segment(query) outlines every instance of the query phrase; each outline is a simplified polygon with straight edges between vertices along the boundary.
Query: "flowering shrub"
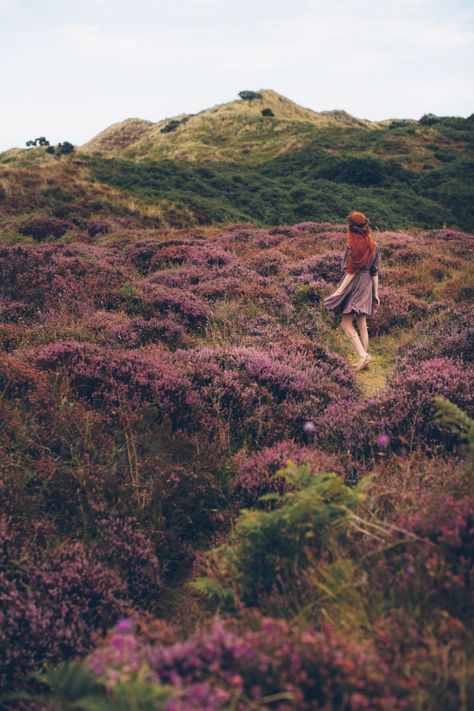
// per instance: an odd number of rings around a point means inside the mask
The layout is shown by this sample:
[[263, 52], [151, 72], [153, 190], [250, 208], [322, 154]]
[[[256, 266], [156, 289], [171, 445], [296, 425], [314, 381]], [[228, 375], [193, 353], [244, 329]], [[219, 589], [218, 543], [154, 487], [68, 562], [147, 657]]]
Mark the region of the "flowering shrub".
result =
[[162, 241], [154, 239], [145, 239], [137, 242], [128, 249], [127, 255], [132, 263], [142, 274], [146, 274], [151, 271], [169, 266], [183, 263], [186, 259], [187, 250], [193, 244], [193, 240], [181, 239], [177, 239]]
[[338, 226], [328, 222], [320, 222], [320, 223], [309, 221], [298, 223], [293, 226], [301, 232], [318, 233], [331, 230], [336, 230], [337, 227]]
[[422, 252], [416, 251], [414, 248], [398, 247], [397, 248], [394, 253], [395, 260], [403, 264], [416, 265], [422, 260], [423, 256]]
[[249, 261], [249, 266], [256, 271], [259, 275], [266, 276], [272, 276], [281, 272], [286, 262], [284, 255], [276, 250], [268, 250], [268, 251], [258, 254]]
[[232, 489], [243, 506], [256, 505], [259, 497], [267, 493], [276, 492], [282, 493], [287, 490], [288, 482], [284, 477], [275, 476], [277, 470], [284, 468], [290, 459], [297, 464], [308, 463], [315, 474], [323, 472], [336, 472], [340, 475], [344, 475], [344, 470], [337, 457], [312, 447], [303, 447], [293, 440], [285, 440], [270, 447], [266, 447], [260, 451], [249, 454], [243, 451], [238, 452], [234, 459], [237, 469], [236, 475], [231, 484]]
[[420, 238], [414, 235], [407, 233], [402, 232], [384, 231], [378, 232], [378, 237], [383, 244], [392, 247], [398, 248], [399, 245], [412, 244], [418, 242]]
[[64, 341], [41, 348], [36, 355], [36, 361], [39, 367], [48, 370], [63, 369], [69, 377], [72, 386], [78, 397], [87, 399], [98, 408], [116, 408], [123, 404], [126, 408], [135, 409], [145, 404], [152, 404], [155, 408], [157, 420], [167, 416], [175, 428], [195, 428], [203, 425], [202, 410], [198, 397], [191, 387], [188, 379], [166, 362], [159, 351], [153, 351], [145, 355], [137, 352], [132, 353], [100, 349], [92, 344]]
[[230, 703], [246, 709], [257, 705], [261, 709], [297, 707], [303, 711], [318, 708], [346, 709], [350, 711], [387, 711], [394, 708], [405, 708], [408, 696], [406, 686], [391, 684], [389, 671], [380, 659], [357, 644], [336, 635], [329, 624], [319, 631], [309, 628], [301, 629], [281, 620], [257, 617], [254, 629], [241, 633], [232, 619], [214, 621], [211, 626], [183, 641], [169, 639], [171, 633], [165, 629], [163, 635], [167, 641], [156, 639], [150, 645], [132, 630], [122, 632], [118, 627], [111, 631], [104, 643], [87, 658], [85, 667], [112, 690], [119, 681], [137, 678], [140, 669], [146, 669], [154, 684], [169, 684], [177, 693], [164, 707], [165, 711], [181, 711], [185, 709], [214, 710], [228, 708]]
[[55, 662], [88, 651], [92, 630], [113, 624], [127, 609], [125, 587], [113, 570], [91, 558], [81, 543], [73, 543], [45, 552], [44, 547], [26, 540], [26, 521], [18, 522], [9, 517], [1, 516], [0, 522], [0, 684], [4, 687], [11, 687], [29, 671], [45, 661]]
[[394, 535], [397, 545], [389, 546], [375, 567], [373, 581], [382, 590], [390, 590], [389, 596], [397, 601], [403, 599], [413, 605], [421, 606], [432, 611], [436, 607], [448, 610], [462, 619], [468, 619], [472, 612], [472, 598], [470, 593], [474, 574], [473, 554], [474, 542], [474, 530], [473, 501], [471, 497], [457, 499], [451, 496], [439, 497], [436, 492], [430, 496], [424, 496], [423, 508], [417, 511], [401, 512], [395, 520], [398, 533]]
[[208, 314], [205, 307], [191, 292], [187, 292], [180, 289], [166, 288], [156, 285], [147, 286], [134, 298], [125, 303], [125, 310], [133, 315], [140, 315], [146, 318], [153, 318], [158, 314], [164, 317], [173, 314], [188, 327], [198, 330], [203, 330], [208, 318]]
[[365, 401], [341, 402], [331, 403], [320, 417], [315, 420], [315, 440], [319, 445], [332, 451], [349, 451], [354, 458], [376, 457], [378, 436], [382, 431], [390, 440], [390, 449], [407, 451], [420, 447], [428, 451], [443, 448], [452, 449], [459, 440], [454, 435], [433, 422], [434, 409], [433, 396], [440, 395], [455, 403], [469, 414], [474, 413], [474, 373], [466, 370], [462, 362], [443, 358], [434, 358], [411, 365], [405, 369], [397, 370], [389, 380], [386, 389], [376, 396]]
[[349, 397], [354, 387], [353, 378], [347, 368], [341, 367], [341, 361], [336, 359], [328, 368], [324, 350], [320, 348], [321, 360], [309, 360], [303, 348], [299, 350], [276, 345], [267, 352], [251, 347], [179, 349], [170, 354], [170, 361], [181, 366], [201, 398], [212, 408], [219, 418], [224, 417], [230, 424], [233, 437], [239, 441], [244, 437], [248, 440], [257, 442], [265, 438], [268, 444], [286, 436], [303, 436], [302, 426], [304, 422], [322, 411], [332, 398]]
[[19, 231], [24, 235], [29, 236], [38, 241], [44, 240], [48, 238], [56, 239], [62, 236], [72, 225], [66, 220], [44, 216], [31, 219], [21, 227]]
[[338, 252], [329, 252], [325, 254], [318, 255], [308, 258], [297, 264], [290, 269], [290, 273], [295, 275], [308, 274], [312, 274], [315, 279], [322, 279], [331, 282], [336, 282], [340, 280], [343, 274], [341, 265], [342, 263], [342, 253]]
[[113, 567], [118, 571], [121, 581], [125, 584], [128, 598], [136, 607], [151, 610], [156, 605], [161, 589], [161, 571], [152, 543], [140, 529], [137, 519], [133, 516], [126, 516], [110, 509], [96, 519], [95, 524], [96, 528], [95, 532], [96, 540], [93, 549], [96, 559], [109, 567]]
[[381, 304], [379, 311], [372, 318], [370, 324], [370, 333], [375, 336], [390, 332], [394, 327], [406, 327], [410, 326], [424, 318], [430, 312], [430, 305], [423, 301], [412, 296], [403, 295], [399, 291], [395, 292], [385, 286], [380, 292]]
[[454, 308], [438, 315], [436, 319], [431, 319], [417, 330], [417, 337], [415, 341], [397, 349], [401, 363], [405, 363], [428, 359], [438, 355], [454, 359], [461, 358], [470, 363], [474, 360], [474, 307], [465, 306], [467, 308]]
[[188, 250], [187, 254], [186, 261], [193, 265], [202, 269], [207, 269], [211, 268], [220, 271], [220, 268], [226, 266], [228, 267], [234, 264], [236, 260], [232, 253], [224, 249], [218, 245], [208, 245], [205, 243], [198, 246], [195, 246]]
[[76, 247], [45, 244], [32, 248], [21, 245], [14, 245], [0, 248], [0, 292], [7, 300], [17, 300], [28, 305], [28, 316], [34, 315], [37, 311], [58, 310], [65, 307], [81, 317], [92, 307], [110, 308], [119, 304], [122, 298], [119, 289], [127, 281], [130, 274], [121, 258], [116, 256], [107, 258], [103, 250], [83, 245], [80, 250]]
[[47, 389], [47, 380], [41, 372], [14, 355], [7, 355], [0, 352], [0, 389], [2, 396], [10, 398], [21, 398], [30, 403], [36, 401], [41, 397], [46, 395]]
[[161, 319], [153, 317], [147, 320], [142, 317], [129, 318], [124, 312], [110, 312], [104, 311], [94, 313], [86, 322], [88, 329], [96, 335], [100, 334], [105, 342], [113, 342], [130, 349], [137, 348], [148, 343], [153, 343], [161, 341], [173, 347], [183, 345], [186, 341], [184, 326], [171, 318], [165, 318]]

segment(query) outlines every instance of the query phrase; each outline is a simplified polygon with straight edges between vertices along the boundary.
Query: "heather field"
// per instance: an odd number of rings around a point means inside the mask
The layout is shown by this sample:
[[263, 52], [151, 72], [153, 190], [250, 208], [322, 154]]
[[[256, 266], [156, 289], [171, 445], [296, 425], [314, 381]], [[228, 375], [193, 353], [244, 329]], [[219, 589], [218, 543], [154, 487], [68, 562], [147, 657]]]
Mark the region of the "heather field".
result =
[[92, 202], [80, 220], [39, 207], [25, 218], [19, 192], [15, 211], [4, 217], [0, 248], [0, 708], [10, 711], [260, 711], [470, 711], [474, 693], [472, 641], [474, 398], [473, 234], [447, 229], [374, 232], [382, 253], [381, 311], [369, 320], [371, 366], [355, 375], [349, 366], [355, 358], [342, 331], [321, 303], [340, 281], [345, 225], [316, 221], [264, 228], [247, 222], [169, 228], [129, 212], [93, 215]]

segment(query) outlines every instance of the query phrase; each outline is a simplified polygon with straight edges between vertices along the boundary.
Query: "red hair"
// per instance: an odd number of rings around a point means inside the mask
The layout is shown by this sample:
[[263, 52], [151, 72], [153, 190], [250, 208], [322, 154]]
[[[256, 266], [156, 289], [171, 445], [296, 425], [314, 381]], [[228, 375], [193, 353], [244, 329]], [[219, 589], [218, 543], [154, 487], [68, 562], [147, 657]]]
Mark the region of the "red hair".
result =
[[364, 267], [370, 261], [374, 254], [377, 245], [370, 235], [369, 220], [362, 212], [351, 212], [348, 217], [347, 241], [351, 249], [347, 265], [345, 271], [350, 274], [354, 274]]

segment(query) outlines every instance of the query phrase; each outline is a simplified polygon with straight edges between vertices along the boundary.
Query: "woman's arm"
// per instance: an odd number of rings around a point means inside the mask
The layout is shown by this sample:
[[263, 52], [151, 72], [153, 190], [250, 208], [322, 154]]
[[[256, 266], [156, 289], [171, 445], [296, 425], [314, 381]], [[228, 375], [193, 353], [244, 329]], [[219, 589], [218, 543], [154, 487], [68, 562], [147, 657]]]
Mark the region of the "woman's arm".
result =
[[343, 293], [352, 280], [356, 274], [352, 274], [346, 273], [345, 277], [340, 285], [334, 293], [334, 295], [339, 295]]
[[379, 280], [378, 273], [371, 277], [373, 278], [372, 279], [374, 292], [374, 297], [376, 300], [377, 304], [375, 308], [375, 313], [378, 309], [380, 304], [380, 300], [378, 292], [378, 278]]
[[372, 280], [374, 288], [374, 294], [377, 299], [378, 297], [378, 274], [377, 274], [372, 277]]

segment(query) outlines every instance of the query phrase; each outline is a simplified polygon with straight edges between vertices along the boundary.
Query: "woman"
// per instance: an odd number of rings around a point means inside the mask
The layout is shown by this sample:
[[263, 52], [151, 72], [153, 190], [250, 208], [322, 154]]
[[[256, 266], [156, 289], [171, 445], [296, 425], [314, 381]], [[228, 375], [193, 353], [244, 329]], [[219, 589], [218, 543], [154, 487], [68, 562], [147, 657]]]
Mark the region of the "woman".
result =
[[[323, 300], [329, 311], [336, 315], [342, 315], [341, 328], [352, 343], [360, 358], [353, 368], [355, 372], [367, 367], [372, 358], [368, 353], [368, 346], [367, 315], [375, 314], [381, 304], [378, 292], [378, 278], [381, 262], [378, 244], [371, 238], [368, 219], [362, 212], [351, 212], [348, 217], [347, 244], [342, 263], [342, 268], [346, 274], [334, 293]], [[354, 327], [353, 321], [356, 318], [360, 336]]]

